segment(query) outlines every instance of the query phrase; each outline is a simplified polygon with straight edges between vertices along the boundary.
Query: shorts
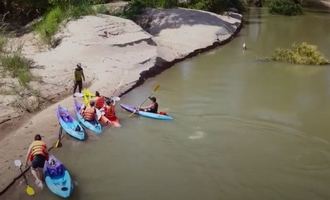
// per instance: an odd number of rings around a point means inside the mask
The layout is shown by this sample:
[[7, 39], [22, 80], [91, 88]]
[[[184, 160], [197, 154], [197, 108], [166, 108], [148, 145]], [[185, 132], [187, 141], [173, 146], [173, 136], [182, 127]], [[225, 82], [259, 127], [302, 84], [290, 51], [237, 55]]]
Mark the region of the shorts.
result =
[[45, 163], [46, 159], [43, 155], [36, 155], [32, 161], [32, 168], [35, 169], [39, 168], [43, 168]]

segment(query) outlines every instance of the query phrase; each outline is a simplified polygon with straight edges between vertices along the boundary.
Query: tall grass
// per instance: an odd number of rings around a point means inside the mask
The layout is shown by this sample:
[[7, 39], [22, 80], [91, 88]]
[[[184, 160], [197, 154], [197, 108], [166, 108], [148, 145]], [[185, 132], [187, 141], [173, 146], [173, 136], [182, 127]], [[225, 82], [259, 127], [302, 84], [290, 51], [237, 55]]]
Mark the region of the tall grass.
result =
[[84, 1], [84, 3], [78, 4], [68, 4], [65, 6], [57, 6], [53, 8], [47, 13], [45, 15], [42, 20], [38, 23], [36, 24], [35, 29], [35, 30], [41, 37], [45, 42], [50, 43], [52, 38], [56, 33], [60, 27], [61, 23], [67, 19], [72, 18], [76, 19], [82, 16], [91, 14], [95, 14], [95, 11], [88, 2]]
[[2, 30], [0, 28], [0, 53], [3, 53], [5, 51], [5, 47], [7, 42], [7, 38], [2, 34]]
[[19, 82], [22, 86], [27, 86], [29, 82], [30, 82], [32, 78], [32, 74], [31, 74], [29, 69], [32, 63], [27, 59], [22, 56], [19, 52], [16, 52], [12, 54], [1, 55], [0, 58], [0, 62], [3, 68], [10, 73], [11, 77], [18, 78]]
[[268, 4], [269, 12], [272, 14], [278, 14], [290, 16], [299, 15], [303, 14], [302, 7], [299, 3], [297, 3], [293, 0], [269, 0]]

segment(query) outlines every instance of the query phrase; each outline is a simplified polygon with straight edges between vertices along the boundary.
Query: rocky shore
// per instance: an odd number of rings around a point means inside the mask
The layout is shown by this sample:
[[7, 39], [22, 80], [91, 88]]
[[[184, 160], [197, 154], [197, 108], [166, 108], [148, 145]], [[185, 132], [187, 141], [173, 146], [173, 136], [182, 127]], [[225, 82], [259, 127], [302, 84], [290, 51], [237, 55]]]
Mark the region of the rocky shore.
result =
[[[83, 64], [88, 84], [92, 91], [98, 90], [106, 96], [123, 94], [149, 77], [154, 76], [175, 63], [227, 42], [240, 30], [242, 22], [242, 16], [235, 13], [228, 13], [224, 16], [202, 11], [186, 9], [175, 9], [161, 10], [153, 9], [149, 10], [137, 20], [137, 24], [133, 21], [109, 15], [87, 16], [77, 20], [69, 22], [56, 36], [58, 44], [54, 49], [41, 48], [32, 33], [15, 38], [15, 42], [24, 43], [22, 51], [25, 56], [34, 61], [36, 67], [32, 69], [32, 73], [40, 78], [39, 82], [35, 81], [30, 84], [33, 89], [39, 91], [39, 97], [55, 101], [57, 102], [31, 116], [18, 126], [14, 124], [15, 129], [6, 134], [1, 131], [0, 140], [0, 178], [0, 191], [18, 174], [12, 163], [16, 158], [23, 159], [29, 144], [36, 133], [42, 134], [46, 142], [50, 145], [54, 143], [57, 137], [58, 125], [55, 114], [58, 103], [72, 109], [73, 100], [71, 95], [73, 83], [73, 70], [78, 62]], [[15, 109], [1, 106], [4, 113], [9, 112], [4, 116], [18, 117], [22, 119], [19, 115], [15, 115]]]

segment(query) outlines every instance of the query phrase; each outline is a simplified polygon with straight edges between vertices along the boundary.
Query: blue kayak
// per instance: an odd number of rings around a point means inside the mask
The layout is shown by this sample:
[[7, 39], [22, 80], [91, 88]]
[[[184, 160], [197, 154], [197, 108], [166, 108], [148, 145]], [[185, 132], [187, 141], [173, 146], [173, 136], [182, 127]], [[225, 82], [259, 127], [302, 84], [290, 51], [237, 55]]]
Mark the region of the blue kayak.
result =
[[77, 139], [82, 141], [86, 139], [85, 131], [84, 130], [77, 120], [76, 120], [72, 117], [67, 109], [59, 105], [57, 111], [57, 117], [59, 122], [61, 126], [67, 134]]
[[64, 166], [55, 156], [51, 155], [50, 154], [48, 161], [45, 161], [45, 164], [43, 169], [45, 178], [45, 182], [50, 191], [55, 194], [63, 198], [68, 198], [72, 194], [73, 188], [73, 182], [70, 175], [68, 171]]
[[139, 112], [135, 106], [133, 106], [125, 104], [120, 104], [120, 106], [124, 109], [129, 112], [134, 113], [141, 116], [150, 118], [154, 119], [163, 120], [171, 120], [174, 118], [170, 116], [165, 113], [155, 113], [140, 111]]
[[83, 105], [77, 101], [75, 100], [74, 99], [74, 104], [76, 115], [79, 121], [87, 128], [91, 130], [95, 133], [97, 134], [101, 134], [102, 130], [102, 126], [100, 124], [97, 120], [89, 121], [85, 120], [81, 114], [80, 115], [80, 111]]

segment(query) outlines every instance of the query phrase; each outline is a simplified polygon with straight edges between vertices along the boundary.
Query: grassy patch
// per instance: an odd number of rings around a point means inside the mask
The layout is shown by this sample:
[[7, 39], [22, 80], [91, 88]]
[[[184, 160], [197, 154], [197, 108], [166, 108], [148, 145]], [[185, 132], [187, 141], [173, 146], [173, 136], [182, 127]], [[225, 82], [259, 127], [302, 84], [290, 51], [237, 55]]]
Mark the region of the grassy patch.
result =
[[66, 17], [66, 13], [60, 7], [56, 7], [46, 14], [44, 18], [38, 23], [36, 24], [35, 31], [38, 32], [42, 39], [48, 43], [50, 43], [51, 39], [51, 38], [58, 30], [60, 24]]
[[32, 79], [32, 76], [29, 70], [30, 67], [32, 63], [27, 59], [23, 57], [20, 53], [17, 52], [11, 55], [1, 55], [0, 58], [0, 62], [5, 71], [8, 71], [12, 77], [18, 78], [19, 82], [21, 85], [26, 87], [31, 79]]
[[7, 42], [7, 38], [1, 33], [1, 29], [0, 32], [0, 53], [4, 52], [5, 51], [5, 47]]
[[300, 15], [303, 13], [302, 8], [302, 6], [298, 3], [297, 3], [293, 0], [269, 0], [268, 4], [269, 12], [272, 14], [278, 14], [291, 16], [296, 15]]
[[47, 13], [45, 14], [43, 18], [40, 22], [36, 24], [35, 29], [35, 30], [41, 37], [45, 42], [50, 44], [51, 42], [52, 37], [56, 34], [62, 22], [70, 18], [76, 19], [82, 16], [87, 15], [94, 14], [98, 11], [94, 9], [93, 9], [90, 4], [85, 2], [86, 3], [75, 4], [77, 5], [72, 5], [68, 4], [67, 6], [57, 6], [53, 8]]
[[299, 44], [295, 43], [292, 45], [291, 49], [276, 49], [275, 52], [272, 57], [272, 60], [277, 61], [286, 62], [296, 64], [320, 65], [329, 64], [329, 61], [318, 51], [316, 46], [308, 44], [305, 42]]

